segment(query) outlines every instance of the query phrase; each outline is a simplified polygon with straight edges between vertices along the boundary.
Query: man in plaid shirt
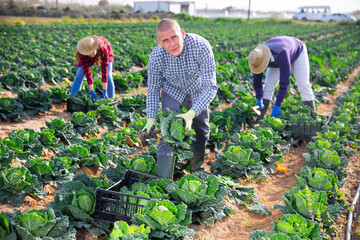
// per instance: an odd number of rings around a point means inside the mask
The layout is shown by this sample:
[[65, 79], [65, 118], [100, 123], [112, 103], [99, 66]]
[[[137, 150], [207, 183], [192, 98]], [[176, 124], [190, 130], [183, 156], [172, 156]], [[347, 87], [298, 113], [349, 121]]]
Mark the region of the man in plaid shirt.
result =
[[86, 77], [90, 92], [91, 96], [91, 99], [96, 98], [100, 98], [94, 93], [93, 83], [94, 83], [91, 70], [91, 66], [95, 64], [99, 66], [101, 62], [102, 75], [103, 89], [103, 98], [113, 98], [115, 91], [114, 85], [112, 77], [112, 71], [113, 53], [111, 45], [109, 41], [103, 37], [95, 35], [89, 36], [82, 39], [78, 42], [76, 55], [78, 68], [70, 94], [72, 95], [79, 91], [80, 91], [84, 77]]
[[[143, 130], [145, 130], [149, 133], [155, 125], [158, 108], [161, 94], [162, 110], [165, 112], [167, 108], [174, 110], [181, 114], [182, 105], [191, 110], [186, 113], [177, 115], [185, 120], [187, 129], [193, 128], [196, 133], [196, 139], [192, 144], [191, 149], [193, 153], [193, 157], [190, 161], [190, 168], [191, 172], [202, 170], [201, 166], [204, 160], [205, 144], [209, 137], [209, 113], [208, 106], [215, 96], [217, 91], [217, 88], [214, 57], [211, 46], [207, 40], [195, 34], [185, 34], [185, 32], [175, 20], [165, 18], [157, 25], [157, 40], [159, 45], [155, 47], [149, 58], [148, 69], [147, 119], [147, 123]], [[174, 168], [174, 158], [171, 151], [164, 143], [162, 138], [159, 143], [157, 157], [157, 169], [159, 177], [172, 179]]]

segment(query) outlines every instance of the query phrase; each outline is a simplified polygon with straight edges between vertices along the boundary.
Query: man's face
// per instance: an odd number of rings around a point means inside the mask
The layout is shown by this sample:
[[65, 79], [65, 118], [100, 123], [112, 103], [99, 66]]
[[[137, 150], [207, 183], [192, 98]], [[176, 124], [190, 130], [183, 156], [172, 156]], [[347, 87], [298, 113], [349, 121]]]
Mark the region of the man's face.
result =
[[169, 30], [161, 32], [158, 32], [158, 36], [157, 40], [160, 46], [164, 48], [168, 53], [176, 57], [180, 56], [184, 49], [184, 44], [183, 40], [185, 37], [185, 33], [184, 29], [180, 29], [175, 26], [174, 26], [169, 29]]

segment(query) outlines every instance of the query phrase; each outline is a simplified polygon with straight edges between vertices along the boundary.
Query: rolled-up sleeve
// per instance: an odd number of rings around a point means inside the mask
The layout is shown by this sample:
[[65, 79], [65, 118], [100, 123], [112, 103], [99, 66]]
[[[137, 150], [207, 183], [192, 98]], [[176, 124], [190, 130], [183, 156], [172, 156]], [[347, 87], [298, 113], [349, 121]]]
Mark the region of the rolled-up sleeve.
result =
[[199, 97], [197, 102], [193, 104], [192, 108], [196, 113], [198, 115], [205, 109], [209, 106], [211, 102], [216, 95], [218, 87], [217, 86], [215, 69], [216, 69], [213, 52], [208, 42], [206, 42], [200, 56], [200, 73], [202, 92]]
[[149, 59], [148, 70], [148, 82], [147, 103], [147, 118], [155, 118], [156, 120], [157, 115], [160, 98], [160, 91], [162, 84], [162, 71], [159, 66], [159, 60], [157, 56], [151, 55]]

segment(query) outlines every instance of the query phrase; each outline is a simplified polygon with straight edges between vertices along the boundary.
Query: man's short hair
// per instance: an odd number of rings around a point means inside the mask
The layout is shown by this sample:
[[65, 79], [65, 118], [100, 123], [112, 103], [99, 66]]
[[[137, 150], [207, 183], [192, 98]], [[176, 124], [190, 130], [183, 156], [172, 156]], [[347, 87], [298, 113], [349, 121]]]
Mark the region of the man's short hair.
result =
[[159, 32], [163, 32], [168, 30], [174, 26], [179, 29], [181, 29], [177, 21], [169, 18], [165, 18], [161, 20], [157, 26], [157, 32], [156, 30], [157, 36], [159, 36]]

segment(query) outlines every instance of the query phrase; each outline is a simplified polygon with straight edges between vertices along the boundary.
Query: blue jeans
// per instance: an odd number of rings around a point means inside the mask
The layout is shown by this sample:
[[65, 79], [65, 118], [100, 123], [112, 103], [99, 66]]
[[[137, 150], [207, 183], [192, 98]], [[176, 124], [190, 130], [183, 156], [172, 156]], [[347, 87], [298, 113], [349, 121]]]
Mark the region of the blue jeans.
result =
[[[82, 67], [80, 66], [77, 71], [71, 90], [70, 95], [74, 95], [76, 93], [81, 90], [82, 84], [85, 77]], [[112, 62], [109, 62], [108, 69], [108, 78], [107, 93], [109, 98], [114, 98], [115, 94], [115, 88], [112, 75]]]

